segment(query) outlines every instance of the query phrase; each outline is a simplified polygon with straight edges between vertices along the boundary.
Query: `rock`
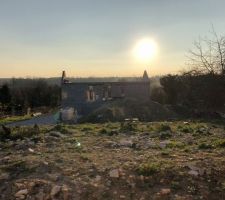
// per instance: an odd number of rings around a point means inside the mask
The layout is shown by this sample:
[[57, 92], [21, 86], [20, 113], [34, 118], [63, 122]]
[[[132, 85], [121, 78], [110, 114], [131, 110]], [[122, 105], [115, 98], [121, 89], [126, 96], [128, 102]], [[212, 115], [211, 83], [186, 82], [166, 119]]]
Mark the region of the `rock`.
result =
[[36, 186], [36, 183], [34, 182], [29, 182], [28, 185], [28, 189], [31, 190]]
[[29, 152], [34, 153], [34, 150], [30, 148], [28, 148], [28, 150]]
[[45, 142], [50, 143], [57, 142], [61, 139], [60, 138], [48, 135], [47, 135], [43, 138], [45, 138]]
[[43, 191], [43, 189], [42, 189], [39, 191], [40, 192], [35, 195], [36, 199], [37, 200], [44, 200], [45, 199], [45, 195]]
[[113, 141], [106, 141], [104, 145], [106, 148], [116, 148], [120, 146], [115, 142]]
[[132, 148], [134, 146], [134, 142], [132, 140], [126, 139], [121, 139], [119, 143], [120, 145], [120, 146]]
[[199, 172], [195, 170], [191, 170], [187, 173], [190, 175], [197, 176], [199, 175]]
[[155, 148], [157, 147], [156, 143], [151, 141], [146, 141], [143, 145], [143, 147], [144, 149]]
[[47, 176], [50, 180], [54, 181], [58, 181], [60, 177], [60, 174], [57, 173], [51, 174], [48, 173]]
[[63, 187], [62, 185], [63, 199], [65, 200], [69, 200], [70, 199], [69, 196], [69, 188], [68, 187], [64, 185]]
[[112, 178], [119, 178], [119, 170], [118, 169], [114, 169], [109, 172], [109, 176]]
[[56, 185], [52, 187], [54, 188], [51, 189], [51, 193], [50, 194], [53, 199], [61, 190], [61, 186]]
[[111, 187], [112, 183], [109, 179], [106, 183], [106, 186]]
[[165, 189], [161, 189], [160, 194], [163, 195], [169, 195], [171, 193], [171, 189], [167, 188], [163, 188]]
[[66, 136], [61, 133], [57, 131], [52, 131], [48, 133], [49, 135], [54, 137], [61, 138], [65, 137]]
[[95, 179], [94, 180], [94, 181], [99, 182], [101, 180], [101, 176], [97, 175]]
[[0, 175], [0, 180], [5, 180], [9, 179], [10, 175], [9, 173], [3, 173], [1, 174]]
[[170, 140], [168, 140], [160, 142], [159, 146], [161, 147], [159, 148], [166, 148], [166, 147], [170, 142]]
[[15, 195], [16, 198], [25, 199], [25, 197], [28, 193], [28, 190], [27, 189], [23, 189], [23, 190], [18, 191]]

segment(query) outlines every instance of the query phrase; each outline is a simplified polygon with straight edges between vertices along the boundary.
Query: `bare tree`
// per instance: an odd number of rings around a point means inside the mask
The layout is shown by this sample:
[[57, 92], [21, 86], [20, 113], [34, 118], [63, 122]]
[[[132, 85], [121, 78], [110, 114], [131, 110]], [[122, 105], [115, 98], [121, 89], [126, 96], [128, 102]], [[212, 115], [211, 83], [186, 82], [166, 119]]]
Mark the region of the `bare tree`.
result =
[[189, 62], [188, 64], [190, 65], [193, 72], [199, 74], [199, 73], [220, 74], [225, 75], [225, 36], [218, 36], [213, 27], [212, 25], [212, 30], [211, 32], [212, 36], [211, 38], [203, 37], [205, 38], [199, 37], [199, 39], [198, 40], [194, 42], [194, 49], [189, 51], [189, 55], [188, 56]]

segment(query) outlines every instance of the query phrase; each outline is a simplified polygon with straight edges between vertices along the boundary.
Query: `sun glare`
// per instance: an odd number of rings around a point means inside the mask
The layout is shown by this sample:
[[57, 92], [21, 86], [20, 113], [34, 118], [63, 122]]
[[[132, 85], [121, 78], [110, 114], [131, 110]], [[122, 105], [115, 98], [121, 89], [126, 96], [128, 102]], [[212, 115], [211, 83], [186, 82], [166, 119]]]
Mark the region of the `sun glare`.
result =
[[136, 45], [133, 52], [135, 57], [140, 61], [147, 62], [145, 61], [149, 61], [153, 59], [157, 52], [157, 46], [154, 40], [150, 39], [143, 39], [139, 41]]

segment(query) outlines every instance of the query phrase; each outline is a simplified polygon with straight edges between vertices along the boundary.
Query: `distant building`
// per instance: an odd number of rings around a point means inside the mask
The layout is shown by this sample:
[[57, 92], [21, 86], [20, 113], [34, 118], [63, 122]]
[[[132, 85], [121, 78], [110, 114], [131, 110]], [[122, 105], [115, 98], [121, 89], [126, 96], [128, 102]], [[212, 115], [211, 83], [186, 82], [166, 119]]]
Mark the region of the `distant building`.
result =
[[84, 116], [90, 113], [94, 110], [105, 104], [106, 102], [115, 100], [116, 99], [131, 98], [148, 100], [150, 97], [150, 80], [146, 71], [144, 71], [143, 77], [136, 81], [128, 81], [106, 82], [71, 82], [66, 79], [66, 74], [64, 70], [62, 74], [61, 85], [62, 90], [61, 95], [61, 103], [62, 109], [74, 108], [79, 116]]

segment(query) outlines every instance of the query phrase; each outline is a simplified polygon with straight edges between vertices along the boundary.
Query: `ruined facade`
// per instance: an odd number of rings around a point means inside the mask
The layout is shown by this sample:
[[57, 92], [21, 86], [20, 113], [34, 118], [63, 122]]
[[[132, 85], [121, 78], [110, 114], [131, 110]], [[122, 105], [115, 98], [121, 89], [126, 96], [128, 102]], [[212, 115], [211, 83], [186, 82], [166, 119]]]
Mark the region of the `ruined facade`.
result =
[[116, 99], [121, 99], [126, 97], [131, 98], [142, 99], [146, 99], [146, 100], [150, 98], [150, 81], [147, 73], [145, 70], [143, 77], [137, 81], [133, 81], [101, 82], [75, 82], [73, 83], [67, 80], [66, 77], [65, 72], [63, 72], [61, 83], [62, 93], [62, 104], [61, 102], [62, 109], [70, 108], [74, 108], [77, 112], [78, 116], [83, 116], [88, 114], [94, 110], [105, 104], [106, 102], [115, 100]]

